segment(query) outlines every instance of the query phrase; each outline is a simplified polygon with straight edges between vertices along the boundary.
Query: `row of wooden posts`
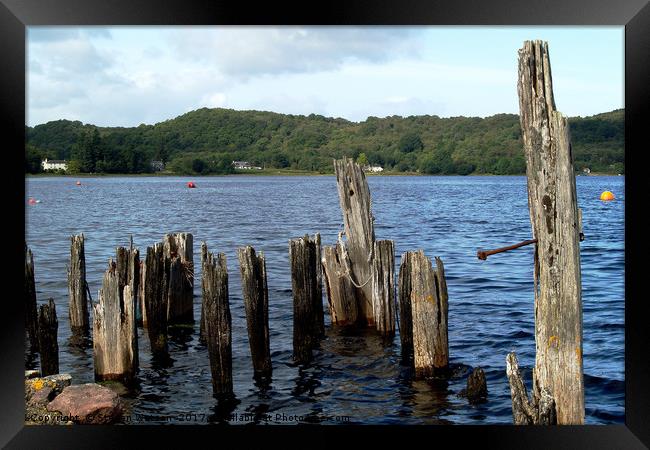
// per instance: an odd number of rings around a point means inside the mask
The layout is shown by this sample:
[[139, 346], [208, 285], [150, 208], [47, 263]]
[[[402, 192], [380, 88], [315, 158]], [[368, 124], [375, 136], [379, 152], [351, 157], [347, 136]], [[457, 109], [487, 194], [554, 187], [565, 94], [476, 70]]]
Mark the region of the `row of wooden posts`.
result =
[[[580, 289], [579, 220], [572, 155], [566, 118], [555, 110], [547, 43], [527, 40], [519, 53], [518, 87], [521, 125], [527, 163], [528, 201], [535, 246], [534, 262], [536, 353], [532, 400], [528, 396], [513, 352], [505, 359], [511, 389], [515, 424], [542, 423], [577, 424], [584, 423], [584, 392], [582, 366], [582, 309]], [[360, 167], [351, 159], [334, 160], [340, 206], [345, 224], [335, 245], [321, 248], [319, 235], [291, 240], [289, 246], [294, 310], [293, 353], [296, 362], [307, 363], [324, 332], [322, 296], [326, 291], [332, 325], [374, 327], [387, 338], [394, 337], [396, 322], [394, 241], [376, 241], [368, 183]], [[146, 259], [140, 264], [137, 248], [118, 248], [116, 261], [109, 261], [97, 304], [93, 305], [93, 341], [96, 378], [131, 380], [137, 368], [136, 305], [140, 305], [143, 324], [147, 329], [153, 355], [167, 354], [167, 324], [193, 321], [192, 298], [194, 275], [191, 233], [166, 234], [164, 240], [147, 249]], [[435, 257], [435, 267], [422, 250], [402, 254], [398, 277], [399, 323], [403, 357], [413, 366], [417, 378], [431, 376], [448, 368], [448, 297], [443, 262]], [[232, 394], [231, 343], [232, 338], [226, 258], [222, 253], [215, 255], [201, 244], [202, 288], [201, 339], [207, 343], [215, 395]], [[272, 376], [268, 322], [268, 295], [264, 255], [249, 247], [237, 249], [251, 354], [256, 378]], [[26, 248], [27, 329], [32, 347], [40, 349], [43, 374], [57, 372], [56, 313], [52, 299], [37, 311], [32, 253]], [[72, 238], [69, 274], [70, 323], [73, 330], [89, 329], [83, 235]]]
[[[96, 304], [92, 305], [92, 323], [89, 319], [90, 291], [87, 286], [83, 234], [71, 237], [70, 262], [68, 273], [70, 327], [73, 333], [88, 333], [92, 324], [95, 379], [133, 382], [138, 366], [138, 346], [136, 328], [140, 310], [141, 324], [147, 329], [152, 355], [163, 358], [167, 355], [167, 327], [173, 323], [193, 323], [193, 235], [188, 233], [165, 234], [162, 242], [147, 248], [146, 259], [140, 261], [139, 249], [132, 247], [117, 247], [115, 260], [109, 261]], [[388, 339], [394, 337], [397, 323], [394, 241], [375, 241], [368, 186], [361, 168], [351, 160], [336, 161], [345, 228], [334, 246], [322, 248], [320, 234], [289, 240], [289, 251], [293, 298], [293, 359], [300, 364], [307, 364], [324, 333], [323, 289], [327, 295], [332, 325], [353, 327], [372, 326]], [[442, 261], [436, 257], [436, 269], [421, 250], [403, 254], [399, 274], [400, 334], [404, 359], [412, 363], [417, 377], [429, 376], [448, 366], [447, 317], [447, 292]], [[203, 242], [201, 246], [202, 288], [202, 306], [200, 324], [200, 339], [208, 345], [215, 394], [232, 394], [231, 351], [232, 336], [226, 258], [223, 253], [212, 254]], [[237, 249], [254, 374], [256, 378], [270, 378], [272, 373], [269, 339], [267, 275], [264, 254], [249, 246]], [[58, 365], [47, 366], [48, 358], [57, 359], [53, 346], [47, 347], [46, 341], [56, 343], [56, 313], [53, 302], [41, 306], [40, 323], [28, 327], [30, 341], [40, 349], [43, 374], [58, 371]], [[27, 323], [31, 325], [36, 305], [32, 252], [26, 247], [26, 282], [28, 294]], [[341, 238], [345, 232], [348, 243]]]

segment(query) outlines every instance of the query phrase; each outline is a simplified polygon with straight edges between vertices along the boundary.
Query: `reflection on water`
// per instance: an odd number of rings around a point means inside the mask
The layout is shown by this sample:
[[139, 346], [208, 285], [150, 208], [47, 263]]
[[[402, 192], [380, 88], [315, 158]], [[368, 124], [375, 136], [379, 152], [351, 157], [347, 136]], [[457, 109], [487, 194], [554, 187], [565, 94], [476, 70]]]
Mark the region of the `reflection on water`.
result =
[[[444, 379], [417, 381], [401, 357], [399, 334], [387, 341], [371, 329], [358, 334], [330, 325], [310, 364], [301, 366], [292, 361], [292, 305], [288, 240], [309, 233], [320, 232], [324, 245], [333, 245], [342, 222], [334, 177], [201, 177], [197, 189], [187, 189], [184, 178], [88, 178], [80, 188], [72, 178], [29, 178], [25, 194], [42, 200], [38, 205], [26, 206], [26, 241], [34, 253], [36, 292], [39, 304], [53, 296], [59, 313], [60, 368], [78, 384], [94, 381], [92, 342], [89, 337], [71, 335], [67, 315], [67, 277], [64, 260], [69, 256], [69, 235], [84, 232], [88, 285], [95, 298], [107, 263], [118, 245], [128, 245], [130, 234], [142, 255], [167, 232], [187, 231], [194, 234], [196, 279], [200, 281], [200, 242], [228, 257], [232, 326], [234, 399], [213, 397], [207, 348], [199, 340], [199, 324], [169, 327], [169, 354], [164, 358], [152, 358], [146, 331], [138, 327], [139, 369], [136, 383], [121, 393], [132, 423], [159, 424], [175, 423], [292, 424], [296, 422], [330, 424], [508, 424], [512, 422], [510, 392], [505, 371], [505, 355], [515, 350], [528, 385], [535, 352], [532, 265], [532, 248], [523, 248], [482, 261], [476, 259], [477, 248], [494, 248], [530, 239], [525, 177], [369, 177], [377, 239], [395, 239], [397, 265], [403, 252], [422, 248], [429, 257], [440, 256], [444, 262], [449, 292], [449, 337], [450, 371]], [[584, 357], [587, 424], [624, 422], [624, 177], [578, 177], [577, 186], [586, 239], [581, 245], [584, 322]], [[273, 371], [271, 380], [256, 380], [253, 376], [236, 252], [236, 248], [248, 244], [266, 254], [269, 298], [269, 329]], [[473, 366], [484, 368], [489, 394], [486, 403], [472, 404], [459, 395]], [[194, 317], [200, 318], [201, 286], [195, 282]], [[603, 203], [597, 199], [604, 189], [615, 192], [616, 202]], [[38, 367], [38, 354], [25, 352], [26, 367]]]

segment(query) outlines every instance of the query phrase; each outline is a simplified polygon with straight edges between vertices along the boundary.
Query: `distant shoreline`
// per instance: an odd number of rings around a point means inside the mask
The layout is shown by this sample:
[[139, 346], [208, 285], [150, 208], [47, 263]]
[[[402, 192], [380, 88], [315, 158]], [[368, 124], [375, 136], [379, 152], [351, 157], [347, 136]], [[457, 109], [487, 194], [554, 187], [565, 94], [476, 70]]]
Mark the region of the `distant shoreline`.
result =
[[[25, 174], [25, 178], [60, 177], [94, 178], [113, 177], [219, 177], [254, 176], [333, 176], [335, 173], [323, 173], [307, 171], [269, 170], [255, 171], [252, 170], [248, 171], [241, 171], [231, 174], [209, 174], [205, 175], [197, 174], [152, 173], [132, 174], [121, 174], [117, 173], [111, 174], [106, 173], [88, 174], [90, 173], [68, 174], [41, 173], [35, 174]], [[388, 172], [384, 173], [366, 173], [366, 175], [371, 177], [390, 176], [463, 176], [471, 177], [482, 176], [499, 177], [526, 176], [526, 174], [499, 175], [495, 174], [471, 174], [465, 175], [451, 174], [447, 175], [439, 174], [429, 174], [413, 172]], [[584, 177], [603, 176], [625, 176], [625, 174], [603, 173], [592, 173], [588, 175], [575, 174], [577, 176]]]

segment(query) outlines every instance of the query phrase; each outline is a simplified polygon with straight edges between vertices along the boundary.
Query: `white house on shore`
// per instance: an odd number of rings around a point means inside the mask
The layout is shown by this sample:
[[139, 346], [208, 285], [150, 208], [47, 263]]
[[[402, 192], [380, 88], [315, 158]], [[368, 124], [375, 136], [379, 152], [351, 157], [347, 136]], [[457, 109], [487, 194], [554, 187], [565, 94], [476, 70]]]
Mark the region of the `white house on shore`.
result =
[[243, 170], [241, 169], [248, 170], [262, 170], [262, 167], [253, 166], [247, 161], [232, 161], [232, 166], [236, 169]]
[[44, 171], [51, 170], [62, 170], [66, 171], [67, 169], [67, 162], [64, 160], [49, 160], [46, 158], [47, 159], [43, 160], [41, 164]]
[[364, 166], [364, 170], [368, 172], [382, 172], [384, 169], [380, 166], [366, 166], [365, 168]]

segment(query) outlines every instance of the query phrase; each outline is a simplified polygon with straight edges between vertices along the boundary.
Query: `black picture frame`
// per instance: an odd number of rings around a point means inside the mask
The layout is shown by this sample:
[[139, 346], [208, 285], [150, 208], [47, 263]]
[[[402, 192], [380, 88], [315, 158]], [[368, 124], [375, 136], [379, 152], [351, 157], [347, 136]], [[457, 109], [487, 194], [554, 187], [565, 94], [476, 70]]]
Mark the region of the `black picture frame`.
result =
[[[3, 413], [0, 422], [0, 444], [9, 448], [89, 448], [141, 446], [197, 446], [204, 441], [219, 446], [226, 431], [242, 445], [246, 437], [273, 435], [288, 442], [289, 431], [292, 440], [307, 445], [328, 440], [344, 442], [351, 430], [365, 441], [381, 440], [398, 433], [408, 446], [420, 441], [440, 446], [445, 439], [456, 444], [469, 440], [485, 448], [582, 448], [597, 449], [622, 448], [629, 449], [650, 447], [650, 431], [648, 385], [650, 378], [648, 317], [641, 278], [644, 269], [641, 227], [645, 224], [638, 212], [647, 189], [646, 167], [642, 158], [646, 144], [645, 127], [650, 91], [650, 6], [645, 0], [589, 1], [546, 0], [542, 2], [450, 0], [440, 1], [413, 0], [364, 2], [351, 0], [296, 5], [268, 2], [258, 5], [202, 0], [191, 1], [119, 0], [0, 0], [0, 31], [3, 61], [0, 73], [1, 118], [5, 156], [11, 154], [15, 159], [4, 172], [7, 205], [15, 209], [15, 216], [7, 215], [5, 241], [15, 258], [5, 257], [8, 262], [0, 323], [3, 363], [0, 373]], [[11, 280], [19, 280], [18, 263], [23, 256], [23, 242], [13, 237], [24, 231], [24, 223], [14, 217], [24, 217], [24, 174], [20, 170], [25, 140], [25, 70], [26, 54], [25, 27], [32, 25], [204, 25], [209, 24], [300, 25], [317, 24], [370, 25], [625, 25], [625, 127], [626, 195], [625, 348], [625, 425], [541, 427], [491, 426], [401, 427], [256, 427], [253, 434], [250, 427], [231, 427], [187, 426], [181, 427], [129, 426], [24, 426], [23, 365], [23, 316], [21, 292], [10, 294]]]

